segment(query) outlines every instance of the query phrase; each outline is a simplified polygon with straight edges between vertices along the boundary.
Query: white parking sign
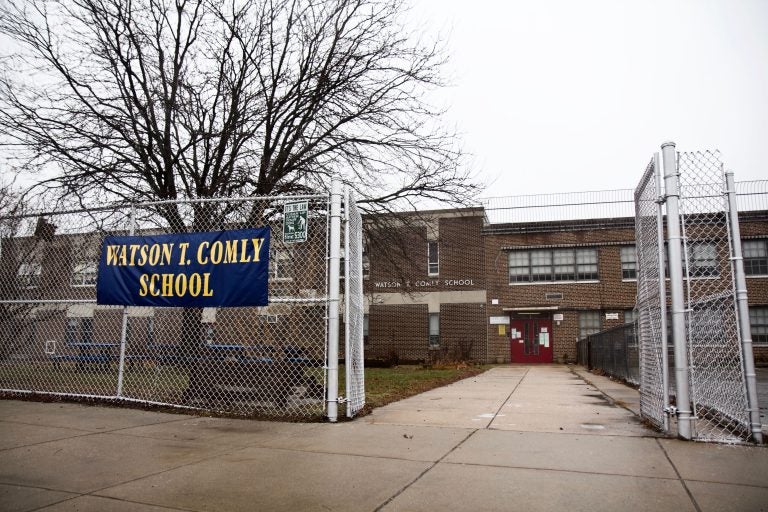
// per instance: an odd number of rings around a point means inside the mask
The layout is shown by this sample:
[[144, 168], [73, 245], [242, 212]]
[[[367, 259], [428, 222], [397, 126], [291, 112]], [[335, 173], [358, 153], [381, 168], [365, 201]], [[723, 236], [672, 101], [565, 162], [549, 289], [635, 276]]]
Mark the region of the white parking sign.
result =
[[284, 204], [284, 214], [283, 239], [285, 243], [304, 242], [307, 240], [308, 210], [308, 201], [301, 202], [293, 202]]

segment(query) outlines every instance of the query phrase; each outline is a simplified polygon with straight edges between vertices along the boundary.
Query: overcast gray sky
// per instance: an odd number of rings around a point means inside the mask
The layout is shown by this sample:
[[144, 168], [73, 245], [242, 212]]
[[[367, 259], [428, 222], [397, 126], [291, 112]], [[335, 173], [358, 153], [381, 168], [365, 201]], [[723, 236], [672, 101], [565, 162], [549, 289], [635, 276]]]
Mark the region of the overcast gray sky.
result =
[[654, 151], [666, 140], [676, 141], [679, 151], [720, 148], [726, 166], [736, 173], [736, 180], [768, 179], [768, 0], [631, 0], [511, 0], [412, 0], [412, 20], [446, 36], [450, 60], [446, 70], [454, 85], [437, 97], [450, 109], [448, 119], [463, 135], [465, 148], [474, 155], [474, 166], [492, 187], [483, 195], [488, 196], [626, 188], [633, 188]]

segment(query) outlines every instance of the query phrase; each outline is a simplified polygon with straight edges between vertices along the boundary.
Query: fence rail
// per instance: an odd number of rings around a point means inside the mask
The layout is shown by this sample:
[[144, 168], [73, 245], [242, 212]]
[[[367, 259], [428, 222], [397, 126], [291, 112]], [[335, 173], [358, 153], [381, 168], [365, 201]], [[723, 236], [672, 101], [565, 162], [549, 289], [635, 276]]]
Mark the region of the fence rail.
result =
[[[635, 217], [635, 198], [633, 189], [617, 189], [611, 190], [490, 197], [480, 199], [480, 203], [484, 208], [489, 224], [502, 224], [513, 223], [520, 224], [540, 222], [571, 221]], [[736, 190], [740, 212], [768, 211], [768, 179], [736, 182]]]

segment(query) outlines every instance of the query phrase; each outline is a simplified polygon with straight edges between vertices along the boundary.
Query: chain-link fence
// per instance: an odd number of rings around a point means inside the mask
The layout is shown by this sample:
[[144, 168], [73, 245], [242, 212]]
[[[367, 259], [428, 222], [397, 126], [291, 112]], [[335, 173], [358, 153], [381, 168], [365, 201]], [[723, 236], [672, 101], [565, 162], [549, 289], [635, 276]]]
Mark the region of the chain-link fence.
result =
[[663, 241], [660, 223], [661, 215], [659, 207], [660, 192], [657, 160], [655, 157], [648, 165], [635, 192], [636, 223], [637, 279], [637, 296], [639, 361], [640, 381], [640, 407], [642, 416], [659, 429], [667, 429], [667, 420], [665, 410], [667, 403], [665, 371], [666, 340], [665, 315], [666, 301], [664, 289], [664, 276], [662, 268]]
[[[178, 202], [166, 201], [108, 208], [38, 214], [1, 219], [0, 258], [0, 390], [9, 392], [57, 394], [189, 407], [249, 416], [318, 417], [325, 411], [328, 298], [329, 195], [309, 195]], [[269, 305], [260, 307], [125, 307], [96, 304], [96, 283], [102, 242], [106, 236], [212, 232], [261, 227], [271, 227], [268, 275]], [[284, 236], [284, 205], [297, 202], [306, 203], [305, 238], [292, 241]], [[245, 258], [246, 248], [223, 246], [203, 256], [227, 263]], [[156, 288], [172, 294], [180, 284], [159, 274]], [[125, 260], [141, 259], [143, 248], [136, 247]], [[362, 316], [362, 307], [356, 302], [349, 317]], [[198, 276], [197, 286], [204, 294], [206, 283]], [[189, 277], [188, 291], [195, 286]]]
[[365, 403], [364, 363], [363, 342], [364, 329], [363, 278], [363, 267], [362, 218], [354, 200], [354, 195], [350, 192], [347, 198], [345, 241], [346, 252], [345, 287], [345, 349], [346, 389], [347, 416], [352, 417], [364, 407]]
[[635, 323], [621, 325], [592, 334], [578, 341], [577, 351], [579, 355], [579, 363], [584, 365], [591, 370], [600, 370], [606, 374], [636, 385], [640, 384], [640, 371], [638, 343]]
[[[672, 143], [663, 145], [664, 156], [665, 190], [661, 192], [657, 158], [649, 165], [636, 190], [636, 232], [638, 264], [638, 329], [640, 352], [641, 414], [657, 427], [668, 430], [667, 413], [677, 414], [678, 435], [699, 440], [737, 442], [760, 438], [755, 397], [749, 398], [747, 378], [752, 363], [751, 344], [746, 309], [746, 286], [736, 284], [744, 277], [734, 272], [734, 265], [740, 265], [739, 254], [738, 216], [734, 199], [738, 192], [730, 176], [730, 191], [717, 151], [676, 153]], [[669, 359], [666, 340], [668, 323], [675, 356]], [[670, 380], [667, 371], [671, 363], [675, 367], [674, 378]], [[666, 206], [666, 233], [662, 222], [665, 218], [661, 205]], [[671, 314], [669, 323], [666, 312], [668, 305]]]
[[678, 152], [678, 171], [680, 175], [680, 210], [684, 249], [684, 267], [690, 389], [694, 420], [693, 437], [702, 440], [746, 440], [750, 439], [748, 407], [734, 293], [734, 279], [731, 256], [729, 214], [724, 175], [718, 151]]

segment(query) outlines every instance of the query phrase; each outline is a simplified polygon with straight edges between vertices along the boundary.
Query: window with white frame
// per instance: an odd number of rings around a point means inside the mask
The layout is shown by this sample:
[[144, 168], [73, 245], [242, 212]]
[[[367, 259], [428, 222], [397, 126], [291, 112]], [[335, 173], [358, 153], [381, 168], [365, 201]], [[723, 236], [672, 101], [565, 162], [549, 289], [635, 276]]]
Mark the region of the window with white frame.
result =
[[42, 270], [42, 264], [35, 262], [24, 262], [19, 265], [17, 275], [19, 286], [25, 288], [35, 288], [40, 286]]
[[438, 242], [434, 241], [430, 241], [427, 248], [428, 264], [428, 275], [435, 276], [439, 274], [439, 249]]
[[753, 343], [766, 345], [768, 342], [768, 307], [749, 307], [749, 313], [751, 332]]
[[589, 335], [601, 331], [601, 316], [600, 311], [583, 311], [579, 313], [578, 319], [579, 331], [579, 339], [582, 339]]
[[79, 262], [74, 265], [71, 278], [71, 285], [83, 287], [96, 285], [98, 266], [97, 262], [93, 261], [86, 262]]
[[637, 278], [637, 264], [636, 247], [634, 246], [624, 246], [620, 248], [620, 259], [621, 263], [622, 279], [629, 280]]
[[597, 249], [593, 248], [568, 248], [564, 249], [514, 250], [509, 252], [508, 258], [509, 278], [509, 284], [531, 282], [578, 281], [598, 280]]
[[440, 347], [440, 317], [439, 313], [429, 313], [429, 348], [434, 349]]
[[768, 240], [748, 240], [742, 242], [744, 269], [746, 275], [768, 275]]
[[694, 242], [688, 245], [688, 269], [690, 277], [717, 277], [719, 273], [717, 258], [717, 249], [715, 244], [711, 242]]
[[290, 280], [292, 277], [292, 262], [290, 253], [286, 251], [276, 251], [270, 259], [269, 268], [270, 278], [274, 280]]

